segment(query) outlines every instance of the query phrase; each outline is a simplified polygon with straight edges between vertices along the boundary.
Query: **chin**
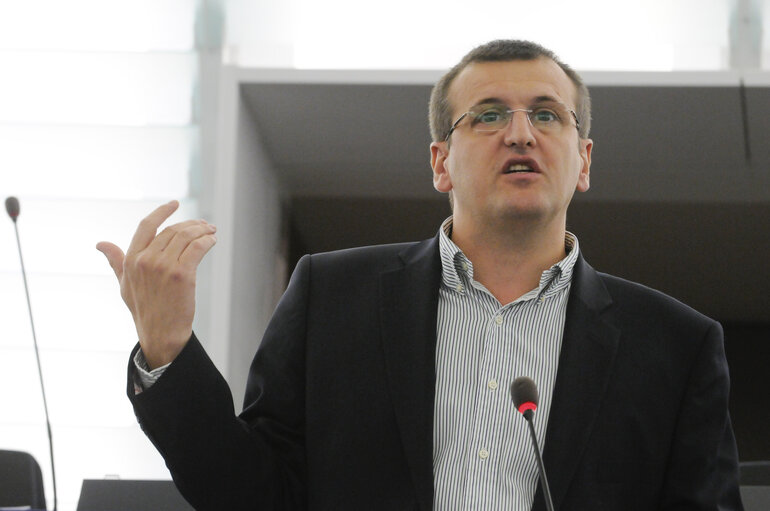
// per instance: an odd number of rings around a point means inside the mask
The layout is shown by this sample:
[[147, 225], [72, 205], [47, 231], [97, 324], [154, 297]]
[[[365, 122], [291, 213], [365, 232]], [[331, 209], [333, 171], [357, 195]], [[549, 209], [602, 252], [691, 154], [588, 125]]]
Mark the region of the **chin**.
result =
[[505, 212], [506, 216], [535, 217], [546, 216], [548, 208], [540, 201], [531, 200], [513, 199], [508, 202], [503, 209]]

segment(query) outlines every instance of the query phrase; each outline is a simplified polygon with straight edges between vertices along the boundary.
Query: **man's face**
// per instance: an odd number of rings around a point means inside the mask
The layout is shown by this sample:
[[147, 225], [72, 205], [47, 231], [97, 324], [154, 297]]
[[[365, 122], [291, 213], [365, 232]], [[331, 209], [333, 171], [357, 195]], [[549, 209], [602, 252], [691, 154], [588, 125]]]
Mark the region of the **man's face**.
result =
[[[565, 219], [567, 208], [575, 190], [584, 191], [588, 190], [592, 141], [580, 139], [572, 118], [563, 129], [553, 132], [541, 131], [530, 125], [525, 112], [516, 112], [508, 125], [499, 131], [479, 132], [472, 128], [470, 116], [462, 120], [451, 136], [451, 142], [434, 142], [431, 146], [434, 186], [439, 192], [453, 192], [455, 220], [494, 223], [511, 218], [528, 218], [545, 221]], [[490, 102], [500, 103], [511, 109], [530, 109], [545, 102], [560, 102], [570, 109], [576, 110], [576, 89], [567, 75], [550, 59], [540, 58], [536, 60], [472, 63], [459, 74], [450, 86], [449, 95], [453, 121], [472, 108]]]

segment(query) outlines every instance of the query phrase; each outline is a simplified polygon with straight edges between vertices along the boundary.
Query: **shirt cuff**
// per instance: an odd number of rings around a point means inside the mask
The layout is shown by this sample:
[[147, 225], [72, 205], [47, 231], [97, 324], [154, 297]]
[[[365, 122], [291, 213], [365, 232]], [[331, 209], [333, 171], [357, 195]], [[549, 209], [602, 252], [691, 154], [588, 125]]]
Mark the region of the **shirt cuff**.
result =
[[162, 375], [169, 366], [170, 363], [151, 370], [141, 349], [139, 349], [134, 356], [133, 360], [136, 371], [134, 375], [134, 386], [135, 394], [139, 394], [145, 390], [148, 390]]

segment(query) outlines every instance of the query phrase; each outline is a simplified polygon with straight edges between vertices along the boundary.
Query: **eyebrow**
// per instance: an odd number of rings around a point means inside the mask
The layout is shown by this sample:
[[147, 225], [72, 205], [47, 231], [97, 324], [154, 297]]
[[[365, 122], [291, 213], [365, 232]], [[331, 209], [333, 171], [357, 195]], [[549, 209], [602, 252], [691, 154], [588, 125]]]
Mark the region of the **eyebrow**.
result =
[[[529, 104], [534, 105], [542, 103], [556, 103], [564, 105], [567, 108], [569, 108], [565, 103], [549, 95], [542, 95], [534, 98], [534, 100]], [[507, 102], [499, 98], [495, 97], [489, 97], [476, 102], [471, 108], [484, 104], [496, 104], [507, 105]]]

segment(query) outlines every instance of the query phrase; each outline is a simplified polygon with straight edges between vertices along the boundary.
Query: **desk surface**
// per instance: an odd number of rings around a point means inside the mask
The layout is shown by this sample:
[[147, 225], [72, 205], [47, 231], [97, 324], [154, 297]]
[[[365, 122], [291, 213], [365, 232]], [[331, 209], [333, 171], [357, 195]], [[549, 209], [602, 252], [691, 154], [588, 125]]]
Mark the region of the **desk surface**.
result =
[[132, 511], [152, 509], [158, 511], [195, 511], [179, 493], [172, 481], [118, 480], [83, 480], [77, 511]]

